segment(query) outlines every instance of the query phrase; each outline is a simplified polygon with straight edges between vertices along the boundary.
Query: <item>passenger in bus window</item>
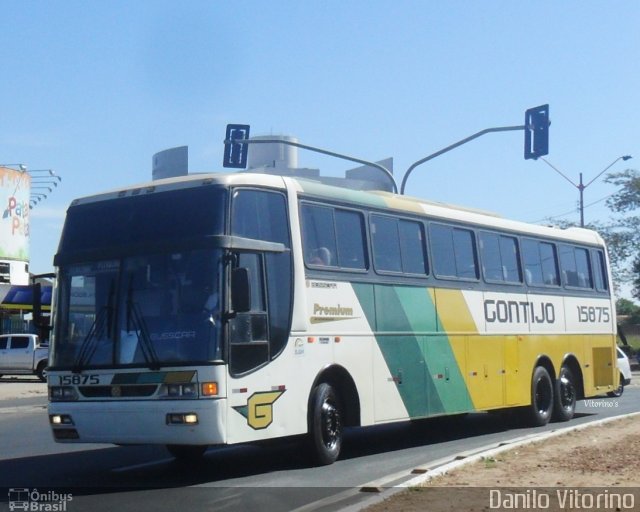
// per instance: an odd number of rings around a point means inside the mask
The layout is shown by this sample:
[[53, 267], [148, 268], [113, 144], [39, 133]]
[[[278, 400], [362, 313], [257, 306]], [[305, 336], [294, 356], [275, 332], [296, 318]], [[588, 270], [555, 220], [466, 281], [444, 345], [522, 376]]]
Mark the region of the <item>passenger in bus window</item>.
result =
[[331, 252], [325, 247], [321, 247], [314, 250], [311, 257], [310, 264], [316, 265], [327, 266], [331, 266]]

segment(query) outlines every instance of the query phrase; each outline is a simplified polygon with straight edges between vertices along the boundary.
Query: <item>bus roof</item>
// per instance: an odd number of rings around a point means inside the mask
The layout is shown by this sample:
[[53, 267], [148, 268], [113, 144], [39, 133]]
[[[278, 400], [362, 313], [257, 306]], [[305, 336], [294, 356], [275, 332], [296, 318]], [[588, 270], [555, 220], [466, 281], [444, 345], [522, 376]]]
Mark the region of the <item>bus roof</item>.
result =
[[262, 173], [238, 172], [234, 173], [203, 173], [146, 182], [76, 199], [72, 202], [71, 206], [129, 196], [210, 185], [220, 185], [224, 186], [245, 185], [263, 186], [285, 190], [288, 182], [302, 196], [338, 201], [346, 205], [363, 206], [409, 214], [416, 214], [438, 219], [456, 221], [482, 227], [506, 230], [519, 233], [597, 245], [604, 245], [604, 241], [596, 231], [574, 227], [563, 229], [510, 220], [491, 212], [381, 191], [362, 191], [325, 184], [313, 179]]

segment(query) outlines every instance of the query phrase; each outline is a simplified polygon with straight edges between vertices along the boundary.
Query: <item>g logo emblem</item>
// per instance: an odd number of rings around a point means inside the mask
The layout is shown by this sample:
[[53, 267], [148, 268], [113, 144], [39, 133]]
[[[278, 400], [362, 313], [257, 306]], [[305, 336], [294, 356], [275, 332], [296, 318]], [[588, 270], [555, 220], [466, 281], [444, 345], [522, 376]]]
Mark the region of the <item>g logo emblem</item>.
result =
[[252, 428], [256, 430], [264, 429], [270, 426], [273, 421], [273, 404], [285, 391], [269, 391], [265, 392], [258, 392], [251, 395], [247, 401], [247, 405], [233, 408], [247, 419], [247, 424]]

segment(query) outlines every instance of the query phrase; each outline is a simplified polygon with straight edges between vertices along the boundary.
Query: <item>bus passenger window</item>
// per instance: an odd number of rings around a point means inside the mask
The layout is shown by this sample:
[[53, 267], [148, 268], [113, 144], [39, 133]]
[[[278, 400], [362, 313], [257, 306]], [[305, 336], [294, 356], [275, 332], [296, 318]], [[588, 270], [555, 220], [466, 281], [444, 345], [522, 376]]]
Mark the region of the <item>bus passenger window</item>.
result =
[[371, 215], [371, 231], [373, 250], [373, 258], [376, 270], [380, 271], [397, 272], [402, 272], [401, 259], [400, 242], [397, 223], [397, 219], [389, 216]]
[[328, 207], [324, 207], [315, 205], [303, 204], [301, 208], [301, 216], [302, 232], [305, 260], [309, 265], [335, 266], [336, 264], [332, 255], [336, 254], [335, 228], [332, 209]]
[[430, 229], [434, 260], [434, 272], [440, 277], [449, 277], [461, 279], [479, 279], [474, 233], [470, 230], [437, 224], [432, 224]]
[[492, 281], [511, 283], [522, 283], [522, 275], [519, 260], [517, 239], [510, 236], [499, 235], [494, 233], [480, 232], [480, 247], [482, 258], [482, 266], [485, 279]]
[[362, 215], [358, 212], [342, 210], [335, 210], [335, 217], [336, 233], [338, 252], [338, 263], [340, 267], [352, 269], [366, 269], [365, 249], [364, 240], [364, 228]]
[[566, 245], [560, 245], [560, 258], [563, 275], [566, 286], [593, 289], [593, 282], [590, 265], [589, 253], [587, 249], [580, 248]]
[[424, 226], [418, 222], [404, 220], [400, 220], [398, 226], [399, 230], [403, 272], [415, 274], [428, 274], [428, 267], [425, 248], [425, 243]]
[[603, 252], [599, 250], [592, 250], [592, 255], [594, 280], [595, 284], [596, 290], [601, 291], [608, 291], [608, 282], [606, 270], [606, 263]]
[[475, 252], [475, 242], [473, 232], [468, 230], [455, 228], [453, 231], [453, 237], [455, 256], [456, 260], [457, 274], [458, 278], [471, 279], [479, 279], [478, 270]]
[[332, 265], [332, 256], [330, 251], [325, 247], [320, 247], [313, 250], [309, 259], [309, 263], [313, 265], [328, 266]]
[[559, 286], [560, 282], [558, 264], [556, 253], [556, 249], [553, 244], [540, 242], [540, 251], [541, 265], [543, 276], [543, 283], [547, 285]]
[[525, 277], [528, 285], [537, 286], [559, 286], [560, 282], [558, 264], [555, 245], [550, 243], [527, 239], [522, 239], [521, 246], [525, 269]]

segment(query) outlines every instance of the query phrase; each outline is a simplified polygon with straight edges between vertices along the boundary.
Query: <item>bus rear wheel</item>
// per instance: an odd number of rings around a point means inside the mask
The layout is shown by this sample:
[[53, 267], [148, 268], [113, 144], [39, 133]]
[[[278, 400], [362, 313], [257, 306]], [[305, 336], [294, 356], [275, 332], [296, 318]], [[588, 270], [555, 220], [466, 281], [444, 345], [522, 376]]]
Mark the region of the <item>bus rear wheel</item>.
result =
[[552, 380], [547, 370], [541, 366], [537, 366], [533, 372], [531, 384], [531, 404], [526, 410], [526, 422], [532, 426], [545, 426], [550, 420], [553, 412], [554, 404], [554, 388]]
[[329, 465], [336, 461], [340, 453], [343, 435], [343, 419], [341, 406], [339, 398], [333, 387], [326, 383], [321, 383], [314, 389], [310, 403], [309, 430], [309, 439], [312, 453], [316, 462], [321, 465]]
[[568, 368], [563, 366], [560, 371], [556, 384], [554, 398], [554, 406], [553, 419], [557, 421], [568, 421], [572, 419], [575, 413], [576, 401], [577, 396], [574, 379], [572, 373]]
[[199, 460], [204, 454], [208, 447], [205, 445], [166, 445], [167, 449], [174, 458], [180, 461], [190, 461]]

